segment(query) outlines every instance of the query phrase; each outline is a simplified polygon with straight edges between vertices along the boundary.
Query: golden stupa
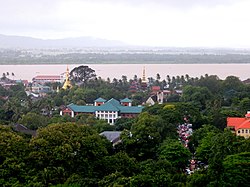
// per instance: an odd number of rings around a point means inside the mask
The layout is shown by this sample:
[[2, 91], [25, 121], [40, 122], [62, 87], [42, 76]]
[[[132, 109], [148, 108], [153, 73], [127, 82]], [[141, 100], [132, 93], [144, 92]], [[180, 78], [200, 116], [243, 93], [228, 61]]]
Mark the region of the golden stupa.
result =
[[62, 89], [67, 90], [65, 89], [70, 89], [72, 87], [71, 83], [69, 79], [69, 69], [67, 65], [66, 78], [64, 84], [62, 88]]
[[146, 89], [148, 85], [147, 82], [146, 78], [145, 67], [143, 67], [143, 73], [141, 81], [141, 85], [142, 89]]
[[143, 67], [143, 72], [142, 79], [142, 83], [147, 83], [146, 77], [145, 73], [146, 75], [145, 71], [145, 67]]

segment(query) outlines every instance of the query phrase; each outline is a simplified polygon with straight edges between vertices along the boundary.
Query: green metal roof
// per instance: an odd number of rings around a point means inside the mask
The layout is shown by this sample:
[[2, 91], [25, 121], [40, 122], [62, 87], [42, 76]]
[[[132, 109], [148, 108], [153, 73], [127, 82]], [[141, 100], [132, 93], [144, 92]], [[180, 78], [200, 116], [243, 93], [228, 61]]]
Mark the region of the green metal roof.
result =
[[75, 112], [81, 112], [90, 113], [94, 113], [96, 111], [96, 107], [94, 106], [81, 106], [73, 104], [68, 105], [69, 108]]
[[93, 102], [106, 102], [106, 100], [100, 97], [100, 98], [97, 99]]
[[96, 107], [96, 111], [119, 111], [119, 109], [111, 103], [109, 102], [104, 103], [103, 105]]
[[133, 106], [124, 106], [120, 104], [120, 102], [115, 99], [111, 98], [113, 99], [111, 99], [102, 105], [100, 106], [82, 106], [76, 105], [72, 103], [73, 104], [68, 105], [69, 108], [75, 112], [93, 113], [96, 111], [113, 111], [123, 113], [141, 113], [143, 107]]
[[142, 111], [143, 107], [133, 106], [120, 106], [119, 109], [120, 109], [120, 113], [131, 113], [135, 114], [143, 112]]
[[127, 104], [127, 102], [131, 103], [133, 101], [127, 98], [125, 98], [120, 101], [121, 102], [126, 102]]
[[120, 102], [117, 100], [113, 98], [109, 100], [104, 104], [109, 103], [113, 104], [112, 105], [116, 107], [121, 106]]

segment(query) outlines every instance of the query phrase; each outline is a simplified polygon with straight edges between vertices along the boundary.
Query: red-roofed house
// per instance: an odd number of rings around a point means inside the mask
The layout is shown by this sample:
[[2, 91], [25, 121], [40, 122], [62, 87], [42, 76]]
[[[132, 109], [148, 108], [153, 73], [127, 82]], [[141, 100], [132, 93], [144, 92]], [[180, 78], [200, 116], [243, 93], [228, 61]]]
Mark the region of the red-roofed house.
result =
[[33, 81], [38, 83], [43, 84], [47, 82], [61, 82], [61, 84], [64, 80], [63, 75], [38, 75], [36, 76], [32, 79]]
[[248, 112], [245, 116], [245, 118], [233, 117], [228, 117], [227, 120], [227, 127], [236, 133], [237, 136], [242, 136], [246, 138], [249, 138], [250, 136], [250, 112]]
[[152, 86], [151, 88], [151, 92], [155, 94], [158, 92], [162, 91], [161, 90], [160, 86]]

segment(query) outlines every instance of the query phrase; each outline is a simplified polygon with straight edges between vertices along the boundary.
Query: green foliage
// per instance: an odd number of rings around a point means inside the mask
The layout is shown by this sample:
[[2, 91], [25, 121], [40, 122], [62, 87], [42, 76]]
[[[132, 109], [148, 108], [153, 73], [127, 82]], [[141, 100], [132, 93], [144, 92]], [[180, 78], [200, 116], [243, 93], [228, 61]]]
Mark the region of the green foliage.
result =
[[183, 90], [183, 94], [181, 98], [182, 101], [186, 102], [190, 102], [197, 106], [198, 107], [202, 110], [206, 108], [207, 100], [211, 99], [212, 97], [212, 93], [208, 90], [209, 89], [205, 87], [191, 86], [185, 86]]
[[[162, 161], [161, 159], [156, 161], [151, 159], [143, 161], [139, 164], [140, 168], [140, 172], [136, 175], [130, 178], [130, 186], [163, 186], [161, 187], [168, 186], [179, 186], [177, 185], [176, 185], [181, 177], [180, 178], [176, 177], [175, 176], [175, 170], [172, 166], [170, 162], [164, 159]], [[184, 181], [181, 181], [185, 183], [185, 178]]]
[[32, 130], [35, 130], [39, 128], [46, 127], [48, 123], [48, 118], [42, 115], [41, 115], [34, 113], [30, 112], [26, 114], [21, 117], [18, 121], [18, 123], [19, 123], [23, 125]]
[[240, 186], [244, 187], [249, 186], [250, 174], [250, 152], [242, 152], [242, 153], [231, 155], [226, 157], [223, 162], [223, 167], [224, 171], [221, 178], [221, 184], [224, 184], [222, 185], [232, 187], [236, 186]]
[[[190, 140], [189, 142], [189, 146], [190, 150], [192, 150], [193, 154], [199, 145], [200, 146], [202, 140], [204, 141], [206, 141], [202, 139], [204, 139], [208, 136], [211, 136], [216, 134], [220, 132], [217, 128], [211, 125], [203, 125], [202, 127], [194, 131], [194, 132], [189, 139]], [[211, 133], [212, 133], [212, 135], [208, 135]]]
[[198, 171], [197, 171], [188, 178], [187, 187], [202, 187], [200, 186], [204, 187], [208, 186], [209, 182], [210, 184], [210, 179], [208, 175], [205, 173]]
[[191, 157], [191, 154], [188, 149], [183, 146], [179, 141], [171, 139], [168, 139], [164, 141], [159, 148], [158, 155], [160, 159], [165, 159], [169, 161], [172, 165], [178, 169], [184, 169]]
[[248, 110], [249, 112], [250, 106], [250, 100], [247, 96], [247, 98], [244, 98], [240, 101], [239, 106], [240, 111], [243, 111], [245, 114]]
[[122, 176], [127, 176], [125, 177], [133, 176], [138, 170], [138, 165], [136, 160], [134, 159], [136, 158], [130, 158], [126, 152], [119, 152], [114, 155], [104, 157], [101, 161], [100, 159], [100, 165], [101, 165], [99, 169], [101, 169], [103, 174], [108, 175], [109, 175], [115, 172], [119, 172]]
[[223, 90], [226, 91], [233, 90], [238, 91], [242, 91], [244, 86], [243, 84], [238, 77], [232, 76], [228, 76], [222, 83]]
[[[20, 85], [14, 86], [7, 90], [0, 86], [0, 122], [7, 124], [15, 122], [21, 123], [33, 129], [39, 128], [37, 137], [29, 138], [19, 134], [4, 126], [0, 126], [0, 186], [35, 186], [39, 187], [56, 185], [61, 186], [174, 186], [243, 186], [248, 184], [249, 178], [249, 160], [250, 140], [235, 136], [229, 131], [221, 131], [226, 125], [226, 117], [242, 117], [249, 108], [249, 99], [250, 87], [242, 83], [237, 77], [231, 76], [222, 81], [216, 76], [207, 75], [196, 78], [185, 76], [167, 77], [167, 81], [158, 75], [156, 80], [150, 78], [152, 85], [158, 85], [162, 87], [168, 85], [170, 90], [183, 89], [183, 96], [171, 95], [167, 104], [156, 105], [144, 108], [144, 112], [135, 119], [118, 119], [114, 127], [102, 120], [98, 120], [92, 115], [78, 115], [73, 118], [69, 116], [58, 116], [58, 107], [72, 103], [79, 104], [93, 103], [97, 97], [120, 99], [126, 97], [132, 98], [134, 104], [139, 105], [150, 95], [148, 90], [141, 91], [140, 88], [133, 94], [128, 91], [132, 81], [123, 76], [119, 79], [115, 78], [111, 81], [106, 81], [99, 77], [92, 76], [86, 79], [77, 78], [79, 85], [69, 90], [61, 90], [50, 94], [45, 98], [41, 98], [37, 100], [32, 100], [25, 95], [24, 87]], [[194, 132], [189, 140], [189, 147], [196, 158], [208, 164], [208, 168], [202, 168], [190, 176], [183, 175], [183, 170], [191, 156], [188, 150], [177, 140], [176, 125], [187, 122], [193, 125]], [[114, 147], [106, 138], [98, 135], [103, 130], [123, 130], [121, 137], [122, 142]], [[50, 114], [46, 117], [38, 114], [44, 109]], [[176, 103], [168, 103], [171, 98]], [[183, 102], [178, 102], [180, 97]]]
[[157, 147], [162, 140], [163, 137], [161, 135], [164, 131], [164, 122], [160, 117], [155, 115], [151, 115], [145, 112], [141, 114], [140, 114], [138, 118], [131, 128], [131, 131], [123, 131], [121, 138], [125, 149], [127, 153], [132, 156], [137, 158], [141, 160], [144, 160], [150, 158], [155, 158], [156, 154]]
[[111, 173], [112, 174], [106, 176], [101, 180], [98, 182], [98, 186], [103, 187], [129, 187], [129, 183], [130, 179], [126, 177], [125, 177], [120, 173], [116, 171], [117, 172]]
[[129, 130], [130, 130], [133, 123], [134, 123], [135, 119], [131, 118], [128, 119], [124, 118], [119, 118], [121, 119], [117, 119], [115, 123], [115, 130], [119, 131], [126, 130], [124, 129]]
[[222, 82], [219, 78], [219, 77], [215, 75], [210, 75], [209, 77], [206, 73], [205, 77], [201, 77], [197, 82], [197, 86], [204, 87], [205, 87], [212, 93], [216, 94], [220, 94], [222, 91]]
[[86, 66], [80, 65], [82, 66], [76, 67], [70, 72], [70, 78], [73, 82], [78, 83], [86, 83], [87, 81], [96, 77], [95, 71], [87, 66]]
[[26, 166], [24, 160], [24, 158], [27, 152], [27, 145], [28, 145], [24, 138], [16, 134], [8, 127], [7, 127], [0, 125], [0, 179], [0, 185], [3, 186], [13, 186], [13, 184], [16, 186], [22, 186], [21, 183], [26, 180], [25, 179], [25, 172]]
[[78, 125], [68, 123], [64, 124], [54, 124], [42, 129], [38, 129], [38, 136], [31, 140], [30, 144], [31, 150], [29, 156], [31, 168], [37, 168], [39, 179], [38, 177], [39, 182], [43, 182], [45, 184], [61, 184], [65, 182], [69, 176], [75, 173], [81, 174], [82, 177], [86, 177], [90, 178], [93, 177], [94, 171], [94, 167], [98, 160], [104, 156], [108, 154], [107, 145], [111, 146], [109, 142], [97, 134], [94, 130], [87, 126], [82, 125]]

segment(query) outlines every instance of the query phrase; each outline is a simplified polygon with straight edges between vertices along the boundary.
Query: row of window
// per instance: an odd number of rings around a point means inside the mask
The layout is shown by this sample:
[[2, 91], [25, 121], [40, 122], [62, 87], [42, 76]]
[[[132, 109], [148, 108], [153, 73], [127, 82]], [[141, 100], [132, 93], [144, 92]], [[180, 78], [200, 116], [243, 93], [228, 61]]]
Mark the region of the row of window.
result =
[[97, 114], [97, 117], [100, 118], [104, 118], [105, 115], [105, 118], [109, 118], [107, 117], [112, 118], [116, 118], [116, 114], [104, 114], [106, 115], [102, 114]]
[[106, 114], [110, 114], [111, 113], [112, 114], [117, 112], [114, 111], [107, 111], [109, 112], [103, 111], [98, 111], [95, 113]]
[[242, 130], [238, 130], [238, 133], [250, 133], [250, 131], [247, 129], [244, 130], [243, 128]]

